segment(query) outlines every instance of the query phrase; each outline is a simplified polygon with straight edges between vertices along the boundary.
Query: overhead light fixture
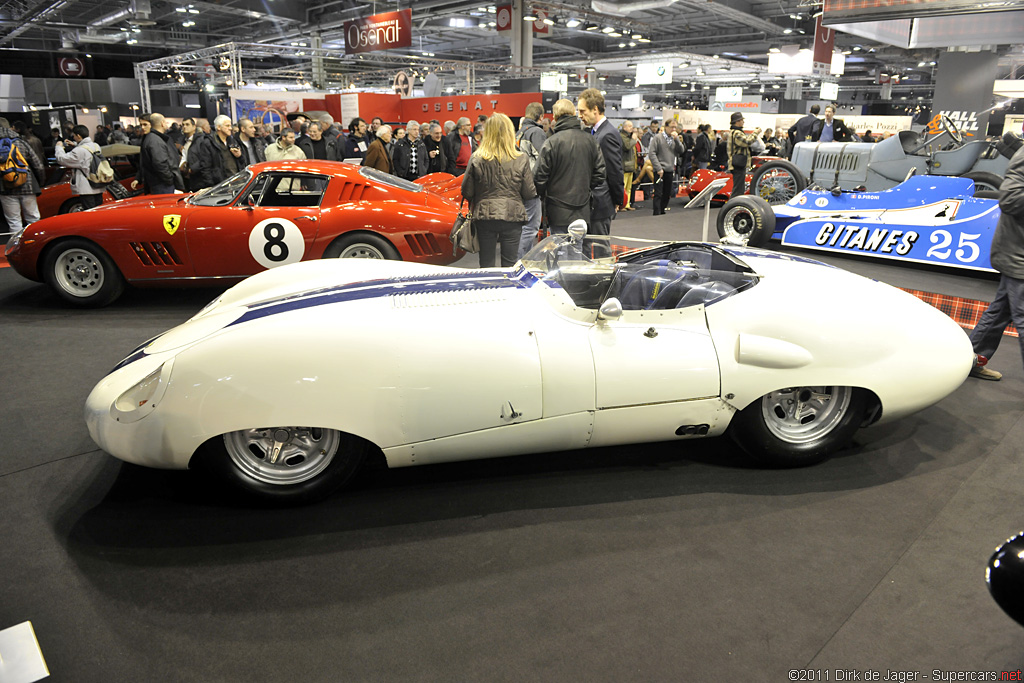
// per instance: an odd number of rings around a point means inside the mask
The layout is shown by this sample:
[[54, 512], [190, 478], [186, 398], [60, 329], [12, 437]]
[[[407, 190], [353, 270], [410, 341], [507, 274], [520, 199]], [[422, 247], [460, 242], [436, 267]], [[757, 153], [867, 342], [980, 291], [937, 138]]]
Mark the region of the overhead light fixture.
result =
[[533, 22], [537, 21], [538, 17], [534, 15], [527, 15], [523, 17], [524, 22], [525, 21], [529, 21]]
[[649, 38], [643, 37], [639, 39], [639, 42], [644, 43], [650, 43], [651, 41]]
[[626, 47], [626, 43], [622, 42], [623, 43], [619, 43], [618, 46], [619, 48], [623, 48]]
[[689, 66], [691, 62], [685, 61], [682, 62], [680, 62], [679, 67], [680, 68], [685, 68]]
[[773, 47], [769, 48], [768, 53], [773, 54], [777, 54], [781, 52], [780, 48], [778, 47]]
[[602, 33], [609, 34], [615, 31], [615, 28], [610, 26], [605, 26], [605, 27], [601, 29]]
[[631, 34], [631, 38], [635, 40], [640, 40], [638, 39], [642, 38], [642, 34], [638, 33], [639, 32], [635, 32]]
[[595, 31], [601, 28], [600, 27], [600, 26], [596, 24], [590, 23], [585, 27], [586, 32], [587, 31]]
[[570, 18], [572, 19], [567, 20], [566, 25], [567, 28], [575, 28], [581, 25], [582, 22], [578, 19], [574, 18]]
[[618, 38], [623, 36], [621, 33], [617, 31], [610, 32], [612, 33], [606, 34], [610, 37]]
[[630, 47], [634, 47], [638, 44], [634, 41], [630, 41], [629, 44]]
[[549, 26], [554, 26], [555, 22], [552, 18], [548, 17], [543, 18], [543, 23]]
[[784, 34], [791, 34], [793, 33], [793, 29], [789, 28], [785, 28], [783, 31]]

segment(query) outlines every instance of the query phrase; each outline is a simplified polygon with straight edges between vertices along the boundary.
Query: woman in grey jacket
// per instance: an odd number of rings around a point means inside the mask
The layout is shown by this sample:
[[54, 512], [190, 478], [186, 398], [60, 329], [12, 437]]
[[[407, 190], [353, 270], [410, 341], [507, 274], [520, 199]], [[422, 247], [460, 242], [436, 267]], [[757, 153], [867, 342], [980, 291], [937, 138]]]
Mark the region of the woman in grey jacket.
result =
[[528, 157], [516, 148], [514, 130], [510, 117], [497, 112], [488, 118], [479, 148], [472, 154], [462, 181], [462, 195], [469, 204], [480, 245], [479, 258], [480, 267], [494, 267], [496, 244], [500, 243], [502, 267], [509, 267], [516, 262], [522, 226], [527, 219], [524, 202], [537, 196]]

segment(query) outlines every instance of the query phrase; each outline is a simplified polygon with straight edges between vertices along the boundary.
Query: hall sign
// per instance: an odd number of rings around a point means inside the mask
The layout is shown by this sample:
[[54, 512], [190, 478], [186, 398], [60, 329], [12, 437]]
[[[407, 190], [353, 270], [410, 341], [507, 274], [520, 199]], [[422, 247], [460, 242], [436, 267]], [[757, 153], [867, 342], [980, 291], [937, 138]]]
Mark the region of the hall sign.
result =
[[79, 77], [85, 75], [85, 64], [81, 59], [72, 57], [59, 58], [58, 65], [61, 75], [69, 77]]
[[344, 23], [345, 50], [346, 54], [352, 54], [411, 46], [411, 9], [388, 12], [346, 22]]

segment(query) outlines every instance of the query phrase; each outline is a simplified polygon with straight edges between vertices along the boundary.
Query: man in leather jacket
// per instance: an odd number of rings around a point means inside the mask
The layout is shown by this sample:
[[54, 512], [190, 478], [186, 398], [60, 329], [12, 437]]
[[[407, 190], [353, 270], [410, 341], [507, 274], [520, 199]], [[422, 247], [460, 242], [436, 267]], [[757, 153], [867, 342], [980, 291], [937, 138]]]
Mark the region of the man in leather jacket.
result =
[[604, 189], [606, 182], [604, 156], [590, 132], [582, 130], [580, 120], [575, 114], [575, 108], [571, 100], [561, 99], [552, 106], [552, 113], [555, 120], [554, 132], [543, 145], [534, 178], [536, 189], [544, 199], [545, 212], [552, 232], [566, 232], [570, 223], [581, 218], [590, 223], [592, 192]]

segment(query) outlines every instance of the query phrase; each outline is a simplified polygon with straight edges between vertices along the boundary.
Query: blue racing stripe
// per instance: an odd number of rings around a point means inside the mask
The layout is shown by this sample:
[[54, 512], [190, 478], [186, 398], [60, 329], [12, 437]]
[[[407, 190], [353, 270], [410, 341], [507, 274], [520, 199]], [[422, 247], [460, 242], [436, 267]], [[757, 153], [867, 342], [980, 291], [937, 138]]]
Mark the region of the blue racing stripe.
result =
[[482, 275], [479, 271], [449, 275], [400, 278], [363, 282], [322, 289], [251, 305], [248, 311], [228, 326], [232, 326], [265, 317], [302, 309], [338, 303], [403, 294], [440, 293], [514, 287], [527, 287], [532, 283], [510, 279], [503, 273]]

